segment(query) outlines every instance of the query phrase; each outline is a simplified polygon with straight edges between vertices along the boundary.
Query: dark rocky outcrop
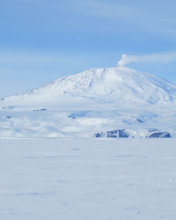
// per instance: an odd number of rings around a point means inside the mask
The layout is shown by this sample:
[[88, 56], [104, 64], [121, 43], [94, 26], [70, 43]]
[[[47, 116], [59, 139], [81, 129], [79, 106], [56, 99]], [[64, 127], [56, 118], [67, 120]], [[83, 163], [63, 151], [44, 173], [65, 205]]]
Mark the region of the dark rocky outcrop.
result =
[[144, 123], [141, 119], [137, 119], [137, 122], [142, 123]]
[[13, 106], [8, 106], [6, 107], [2, 107], [2, 110], [7, 110], [16, 108]]
[[170, 133], [166, 132], [161, 132], [157, 130], [152, 130], [148, 131], [148, 132], [146, 136], [146, 138], [171, 138], [171, 137]]
[[40, 109], [33, 110], [33, 112], [38, 111], [48, 111], [46, 110], [48, 109], [44, 108], [42, 109], [38, 110]]
[[103, 137], [112, 138], [128, 138], [129, 136], [129, 134], [123, 129], [121, 130], [116, 130], [104, 132], [98, 133], [95, 134], [94, 137], [99, 138]]
[[102, 136], [102, 134], [104, 133], [97, 133], [93, 136], [97, 138], [103, 137]]
[[68, 116], [69, 118], [76, 119], [76, 117], [72, 116]]

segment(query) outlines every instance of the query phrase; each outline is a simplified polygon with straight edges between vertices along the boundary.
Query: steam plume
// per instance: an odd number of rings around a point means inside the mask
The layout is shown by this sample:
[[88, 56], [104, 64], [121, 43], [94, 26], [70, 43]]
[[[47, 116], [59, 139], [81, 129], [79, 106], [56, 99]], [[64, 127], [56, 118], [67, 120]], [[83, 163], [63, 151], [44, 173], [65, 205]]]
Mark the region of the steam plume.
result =
[[128, 64], [129, 63], [136, 62], [134, 63], [143, 62], [150, 62], [167, 63], [176, 61], [176, 51], [171, 51], [173, 52], [169, 52], [158, 54], [150, 54], [142, 56], [138, 56], [132, 55], [123, 54], [121, 59], [118, 63], [119, 66], [124, 66]]

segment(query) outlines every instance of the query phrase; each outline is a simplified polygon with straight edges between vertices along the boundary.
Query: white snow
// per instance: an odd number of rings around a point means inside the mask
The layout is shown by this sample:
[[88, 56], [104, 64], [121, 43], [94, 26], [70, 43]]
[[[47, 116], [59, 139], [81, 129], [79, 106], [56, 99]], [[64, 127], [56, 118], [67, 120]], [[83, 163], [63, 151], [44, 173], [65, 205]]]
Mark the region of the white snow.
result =
[[[176, 137], [176, 86], [169, 82], [153, 75], [136, 71], [125, 67], [120, 66], [111, 68], [91, 69], [78, 74], [60, 78], [44, 86], [37, 89], [31, 90], [25, 93], [12, 96], [0, 101], [0, 137], [93, 137], [96, 132], [106, 132], [107, 130], [122, 129], [128, 129], [132, 137], [145, 137], [149, 129], [157, 129], [164, 132], [170, 132], [172, 137]], [[138, 123], [140, 119], [144, 123]]]
[[[175, 220], [176, 176], [175, 168], [176, 164], [175, 149], [176, 125], [176, 86], [165, 80], [149, 74], [143, 73], [120, 66], [111, 68], [99, 69], [92, 69], [79, 74], [58, 79], [40, 88], [0, 100], [0, 219], [5, 220], [104, 220], [140, 220], [158, 219]], [[130, 137], [126, 139], [121, 138], [109, 139], [105, 138], [99, 139], [93, 137], [95, 133], [103, 132], [117, 129], [125, 129]], [[144, 139], [148, 131], [154, 129], [171, 133], [172, 139]]]
[[141, 220], [158, 219], [173, 220], [176, 218], [175, 206], [176, 194], [176, 174], [175, 139], [130, 139], [115, 139], [66, 139], [61, 138], [57, 139], [0, 139], [0, 214], [0, 218], [4, 220], [53, 220], [57, 219], [70, 220], [93, 220], [98, 219], [105, 220], [109, 219], [114, 220], [118, 219], [123, 220]]

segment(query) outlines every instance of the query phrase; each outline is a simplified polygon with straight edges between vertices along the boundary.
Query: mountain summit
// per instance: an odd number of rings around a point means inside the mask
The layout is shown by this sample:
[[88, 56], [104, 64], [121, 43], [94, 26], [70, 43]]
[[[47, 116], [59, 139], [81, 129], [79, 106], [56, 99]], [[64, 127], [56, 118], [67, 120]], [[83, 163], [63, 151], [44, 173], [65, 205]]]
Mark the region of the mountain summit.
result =
[[92, 69], [85, 71], [81, 73], [69, 76], [63, 77], [51, 82], [44, 86], [37, 89], [31, 90], [25, 93], [10, 97], [7, 99], [21, 100], [31, 100], [40, 102], [40, 100], [43, 102], [48, 102], [59, 101], [61, 97], [80, 97], [99, 100], [107, 102], [116, 102], [125, 104], [126, 103], [132, 103], [151, 104], [173, 102], [171, 101], [176, 100], [176, 85], [173, 84], [163, 79], [158, 77], [151, 74], [143, 73], [137, 71], [126, 67], [120, 66], [109, 68]]

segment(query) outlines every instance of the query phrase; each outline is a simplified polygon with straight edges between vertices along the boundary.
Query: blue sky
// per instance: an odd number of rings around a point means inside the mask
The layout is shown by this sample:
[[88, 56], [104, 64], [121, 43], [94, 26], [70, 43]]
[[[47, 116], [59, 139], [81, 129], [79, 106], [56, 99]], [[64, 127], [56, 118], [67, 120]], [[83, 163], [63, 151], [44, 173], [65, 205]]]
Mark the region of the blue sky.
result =
[[[1, 76], [0, 89], [1, 97], [7, 96], [40, 86], [48, 82], [61, 76], [78, 73], [90, 68], [107, 67], [115, 66], [123, 54], [142, 56], [146, 54], [158, 54], [172, 51], [176, 51], [176, 4], [175, 0], [162, 0], [158, 1], [148, 0], [125, 0], [121, 1], [115, 0], [95, 0], [93, 1], [77, 0], [1, 0], [0, 7], [0, 72]], [[130, 63], [126, 66], [145, 72], [148, 72], [164, 78], [176, 84], [176, 61], [169, 62], [150, 62]]]

